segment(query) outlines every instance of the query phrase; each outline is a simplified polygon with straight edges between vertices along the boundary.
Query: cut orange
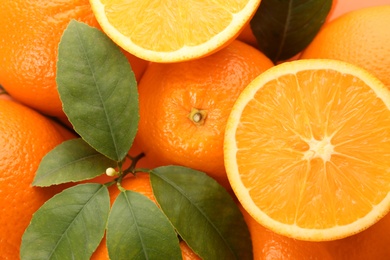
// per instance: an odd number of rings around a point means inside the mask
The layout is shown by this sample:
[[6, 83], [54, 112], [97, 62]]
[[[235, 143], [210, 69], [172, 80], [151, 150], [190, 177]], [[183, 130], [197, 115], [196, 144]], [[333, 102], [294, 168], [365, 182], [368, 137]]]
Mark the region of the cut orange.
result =
[[226, 128], [224, 146], [225, 165], [230, 183], [239, 200], [248, 213], [261, 224], [277, 233], [298, 239], [314, 241], [331, 240], [348, 236], [364, 230], [382, 218], [390, 208], [390, 92], [380, 81], [365, 70], [352, 64], [333, 60], [317, 60], [313, 59], [289, 62], [278, 65], [264, 72], [250, 83], [239, 96], [230, 114]]
[[207, 55], [221, 48], [238, 36], [244, 26], [252, 17], [260, 4], [260, 0], [229, 0], [207, 1], [195, 1], [191, 0], [183, 1], [137, 0], [130, 1], [116, 0], [90, 0], [91, 5], [97, 19], [102, 28], [111, 39], [124, 49], [134, 55], [146, 60], [158, 62], [173, 62], [193, 59]]

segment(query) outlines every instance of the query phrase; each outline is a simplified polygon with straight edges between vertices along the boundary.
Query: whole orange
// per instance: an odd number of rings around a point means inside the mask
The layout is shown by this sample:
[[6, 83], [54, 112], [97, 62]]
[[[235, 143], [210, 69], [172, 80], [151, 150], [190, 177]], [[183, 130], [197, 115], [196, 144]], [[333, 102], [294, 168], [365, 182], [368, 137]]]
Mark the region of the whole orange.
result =
[[[56, 74], [57, 48], [64, 30], [72, 18], [78, 20], [95, 27], [99, 27], [92, 11], [88, 0], [43, 0], [37, 1], [29, 0], [25, 1], [19, 0], [3, 0], [0, 12], [0, 61], [0, 83], [12, 97], [25, 104], [48, 115], [62, 117], [64, 116], [55, 81]], [[146, 66], [147, 62], [128, 54], [127, 55], [138, 79]]]
[[241, 91], [258, 75], [274, 65], [264, 54], [251, 46], [236, 40], [225, 48], [209, 56], [191, 61], [169, 64], [151, 63], [145, 72], [139, 84], [140, 119], [138, 132], [135, 141], [145, 152], [155, 166], [168, 165], [180, 165], [203, 171], [213, 177], [224, 186], [230, 188], [226, 175], [223, 158], [223, 139], [226, 122], [232, 106]]
[[[135, 176], [131, 175], [125, 177], [120, 185], [127, 190], [138, 192], [146, 196], [154, 202], [157, 203], [157, 202], [153, 194], [152, 188], [150, 182], [149, 173], [137, 173]], [[109, 260], [108, 253], [106, 242], [106, 238], [105, 236], [96, 250], [92, 255], [91, 260]], [[185, 242], [181, 241], [180, 246], [182, 250], [183, 259], [190, 260], [196, 260], [200, 259], [188, 246]], [[117, 197], [120, 193], [119, 189], [114, 185], [109, 188], [110, 197], [110, 201], [111, 205], [112, 205]], [[145, 165], [145, 162], [141, 163]]]
[[339, 259], [337, 258], [332, 258], [328, 251], [326, 242], [315, 242], [298, 240], [277, 234], [267, 229], [261, 225], [245, 211], [241, 205], [239, 205], [241, 211], [248, 226], [251, 236], [253, 247], [254, 260], [272, 259], [293, 260], [304, 260], [308, 259], [315, 260], [326, 260]]
[[57, 186], [46, 188], [32, 187], [31, 184], [38, 168], [40, 162], [44, 155], [56, 146], [68, 138], [72, 138], [73, 134], [67, 133], [65, 129], [61, 129], [62, 133], [59, 132], [60, 125], [54, 125], [52, 121], [35, 111], [25, 106], [12, 101], [0, 98], [0, 195], [2, 203], [0, 210], [0, 250], [2, 259], [19, 259], [19, 250], [21, 242], [21, 238], [31, 219], [33, 213], [47, 200], [65, 187]]
[[380, 6], [364, 8], [347, 13], [332, 21], [326, 24], [302, 54], [301, 59], [318, 58], [335, 59], [345, 61], [359, 66], [369, 71], [377, 77], [386, 85], [390, 87], [390, 35], [389, 31], [390, 23], [390, 5]]

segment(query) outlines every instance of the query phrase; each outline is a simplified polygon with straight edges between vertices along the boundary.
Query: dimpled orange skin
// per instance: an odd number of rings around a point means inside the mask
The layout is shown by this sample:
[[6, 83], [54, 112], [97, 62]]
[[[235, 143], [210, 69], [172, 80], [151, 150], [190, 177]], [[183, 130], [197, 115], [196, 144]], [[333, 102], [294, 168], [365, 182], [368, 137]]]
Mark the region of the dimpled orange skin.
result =
[[[267, 69], [273, 66], [272, 62], [263, 54], [251, 46], [236, 40], [225, 48], [209, 56], [192, 61], [170, 64], [151, 63], [145, 72], [139, 84], [140, 118], [139, 127], [135, 142], [141, 147], [154, 164], [153, 166], [170, 165], [181, 165], [205, 172], [214, 178], [225, 187], [229, 189], [229, 185], [224, 167], [223, 154], [223, 139], [226, 122], [232, 106], [238, 96], [251, 80]], [[192, 120], [190, 115], [193, 109], [205, 111], [206, 115], [204, 121], [197, 124]]]
[[[0, 10], [0, 58], [0, 83], [13, 98], [26, 105], [51, 116], [64, 117], [55, 81], [56, 74], [57, 48], [64, 30], [72, 18], [95, 27], [100, 28], [93, 14], [88, 0], [3, 0]], [[147, 63], [129, 54], [136, 76], [141, 75]]]
[[0, 194], [1, 201], [0, 214], [0, 250], [2, 259], [19, 259], [19, 251], [22, 235], [30, 222], [32, 215], [43, 203], [66, 186], [55, 186], [46, 188], [32, 187], [31, 185], [36, 171], [43, 156], [53, 148], [67, 139], [75, 137], [70, 133], [66, 133], [66, 129], [61, 129], [62, 133], [58, 131], [59, 125], [54, 125], [51, 120], [31, 109], [25, 106], [2, 97], [0, 101]]
[[390, 35], [389, 31], [390, 23], [390, 4], [385, 6], [379, 6], [364, 8], [347, 13], [326, 24], [306, 49], [302, 53], [301, 59], [323, 58], [340, 60], [357, 65], [367, 70], [377, 77], [386, 85], [390, 88]]

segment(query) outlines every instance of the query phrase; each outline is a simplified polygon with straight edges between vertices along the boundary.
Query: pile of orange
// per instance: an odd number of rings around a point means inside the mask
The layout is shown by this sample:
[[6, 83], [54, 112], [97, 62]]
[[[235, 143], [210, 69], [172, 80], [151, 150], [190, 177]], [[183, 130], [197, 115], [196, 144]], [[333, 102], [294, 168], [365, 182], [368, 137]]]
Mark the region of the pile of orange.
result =
[[[43, 156], [58, 144], [77, 135], [62, 126], [71, 127], [63, 111], [56, 84], [57, 48], [69, 20], [76, 19], [102, 31], [116, 43], [129, 60], [138, 82], [140, 109], [140, 121], [135, 143], [129, 154], [144, 152], [146, 157], [139, 165], [149, 168], [165, 165], [180, 165], [203, 171], [216, 180], [236, 198], [250, 230], [255, 259], [390, 259], [390, 99], [390, 0], [334, 0], [328, 17], [312, 42], [292, 61], [273, 64], [257, 47], [257, 42], [250, 28], [249, 22], [263, 0], [216, 1], [184, 1], [174, 4], [169, 1], [141, 0], [126, 4], [119, 0], [16, 1], [4, 0], [0, 13], [0, 86], [7, 94], [0, 94], [0, 193], [3, 203], [0, 216], [0, 253], [7, 259], [18, 259], [22, 235], [33, 214], [45, 201], [66, 187], [38, 188], [30, 186], [36, 170]], [[122, 184], [124, 188], [141, 192], [154, 200], [147, 173], [125, 178]], [[103, 240], [91, 259], [108, 259], [107, 248]], [[185, 243], [181, 242], [183, 259], [199, 258]], [[120, 191], [114, 187], [110, 192], [112, 202]], [[107, 176], [93, 181], [104, 182]]]

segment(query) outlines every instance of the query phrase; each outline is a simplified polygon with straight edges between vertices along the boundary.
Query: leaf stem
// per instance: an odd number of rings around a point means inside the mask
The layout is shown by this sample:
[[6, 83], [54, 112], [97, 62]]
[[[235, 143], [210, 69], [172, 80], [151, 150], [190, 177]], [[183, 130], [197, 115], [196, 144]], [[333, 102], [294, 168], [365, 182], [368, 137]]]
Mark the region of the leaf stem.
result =
[[[122, 169], [122, 162], [118, 162], [119, 174], [119, 176], [113, 181], [117, 183], [118, 188], [122, 191], [123, 191], [123, 187], [121, 185], [122, 180], [126, 175], [131, 174], [135, 175], [138, 170], [136, 170], [136, 165], [140, 159], [144, 157], [145, 155], [142, 151], [141, 153], [134, 157], [129, 155], [125, 156], [131, 160], [131, 164], [127, 169], [123, 170]], [[146, 170], [149, 171], [149, 169]]]
[[145, 155], [142, 151], [141, 153], [134, 157], [133, 157], [129, 155], [126, 156], [132, 161], [130, 166], [126, 169], [124, 170], [123, 174], [126, 175], [129, 173], [135, 174], [135, 171], [136, 165], [140, 159], [144, 157]]

